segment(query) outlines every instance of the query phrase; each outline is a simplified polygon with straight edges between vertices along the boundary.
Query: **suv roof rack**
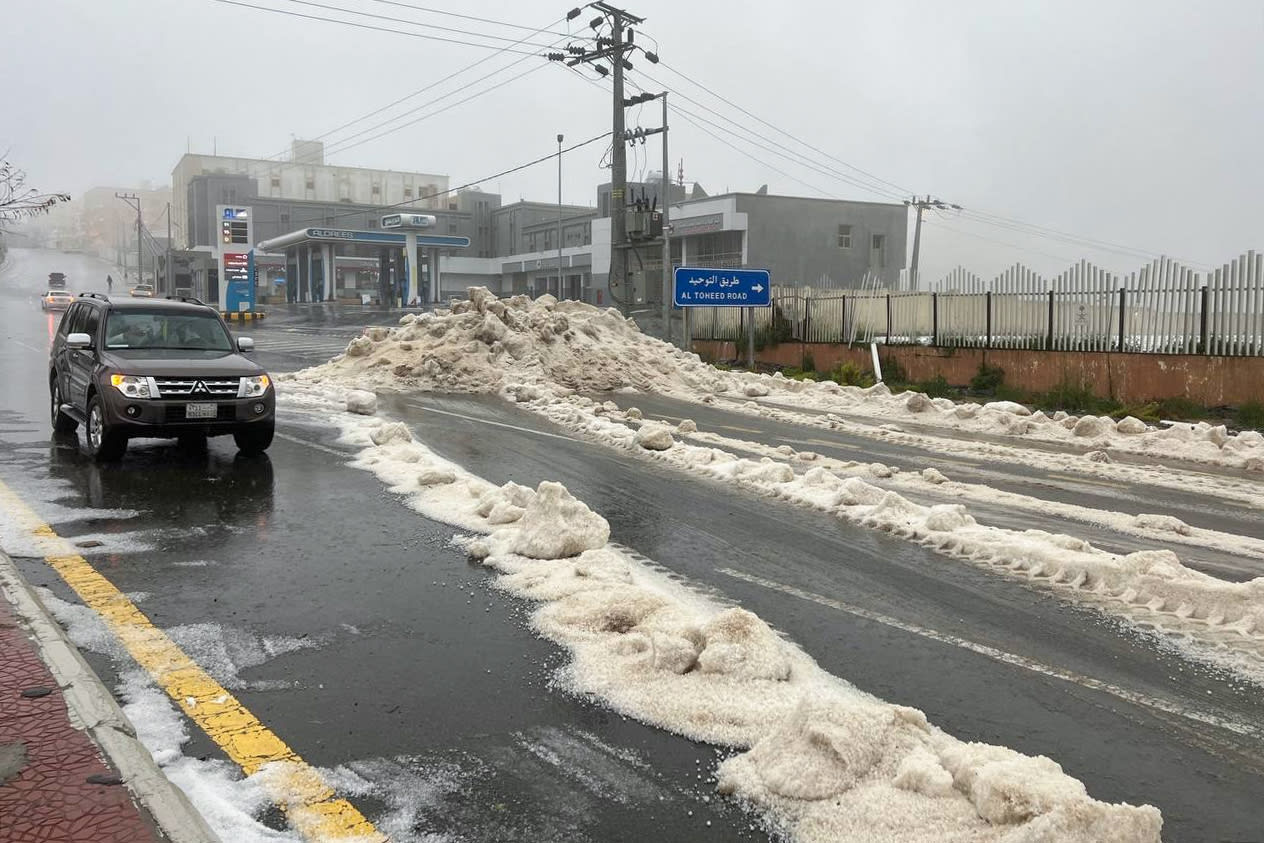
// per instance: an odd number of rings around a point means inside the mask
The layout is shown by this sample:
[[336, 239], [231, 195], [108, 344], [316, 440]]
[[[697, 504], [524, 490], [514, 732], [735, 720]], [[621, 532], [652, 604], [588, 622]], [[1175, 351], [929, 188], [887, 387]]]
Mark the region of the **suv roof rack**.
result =
[[199, 305], [206, 306], [205, 302], [193, 296], [179, 296], [169, 295], [164, 297], [166, 300], [177, 301]]
[[109, 297], [105, 294], [97, 292], [81, 292], [78, 297], [87, 297], [101, 300], [106, 302], [110, 301]]

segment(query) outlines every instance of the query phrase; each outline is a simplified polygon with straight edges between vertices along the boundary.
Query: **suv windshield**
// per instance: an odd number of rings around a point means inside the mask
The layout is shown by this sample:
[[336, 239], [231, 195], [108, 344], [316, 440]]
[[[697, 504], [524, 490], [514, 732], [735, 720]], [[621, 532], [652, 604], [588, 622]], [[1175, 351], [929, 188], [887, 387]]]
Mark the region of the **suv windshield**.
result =
[[232, 351], [231, 337], [216, 317], [208, 314], [194, 313], [131, 311], [112, 311], [107, 319], [106, 344], [107, 349], [154, 349]]

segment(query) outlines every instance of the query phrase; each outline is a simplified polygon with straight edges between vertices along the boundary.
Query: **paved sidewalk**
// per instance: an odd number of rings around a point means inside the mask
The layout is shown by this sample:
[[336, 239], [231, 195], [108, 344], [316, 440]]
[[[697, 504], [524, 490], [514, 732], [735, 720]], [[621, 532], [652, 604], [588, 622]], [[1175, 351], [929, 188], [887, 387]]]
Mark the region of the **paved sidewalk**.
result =
[[7, 600], [0, 596], [0, 841], [7, 843], [145, 843], [162, 840], [150, 818], [137, 806], [115, 770], [110, 767], [88, 733], [74, 725], [60, 690]]

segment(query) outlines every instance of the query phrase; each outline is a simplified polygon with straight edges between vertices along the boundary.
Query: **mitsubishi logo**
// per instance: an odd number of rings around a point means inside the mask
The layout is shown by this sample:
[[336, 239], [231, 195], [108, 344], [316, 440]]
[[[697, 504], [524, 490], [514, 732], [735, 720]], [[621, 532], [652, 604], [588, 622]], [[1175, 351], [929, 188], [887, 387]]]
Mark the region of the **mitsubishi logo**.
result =
[[194, 385], [190, 393], [204, 393], [209, 394], [210, 391], [203, 381], [199, 380]]

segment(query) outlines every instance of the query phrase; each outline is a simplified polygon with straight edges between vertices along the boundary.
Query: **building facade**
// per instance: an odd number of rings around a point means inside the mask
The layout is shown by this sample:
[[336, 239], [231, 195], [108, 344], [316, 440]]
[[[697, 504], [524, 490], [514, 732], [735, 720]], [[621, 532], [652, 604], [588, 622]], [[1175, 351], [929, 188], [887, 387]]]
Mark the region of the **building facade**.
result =
[[[178, 220], [189, 220], [188, 194], [190, 186], [196, 178], [204, 176], [243, 176], [254, 182], [252, 197], [340, 205], [380, 206], [413, 203], [412, 207], [429, 211], [447, 208], [449, 179], [445, 175], [325, 165], [323, 142], [295, 140], [292, 144], [288, 159], [263, 159], [193, 154], [183, 155], [172, 172], [173, 212]], [[184, 234], [183, 246], [193, 247], [191, 234]], [[232, 200], [224, 204], [235, 204], [241, 200]]]

